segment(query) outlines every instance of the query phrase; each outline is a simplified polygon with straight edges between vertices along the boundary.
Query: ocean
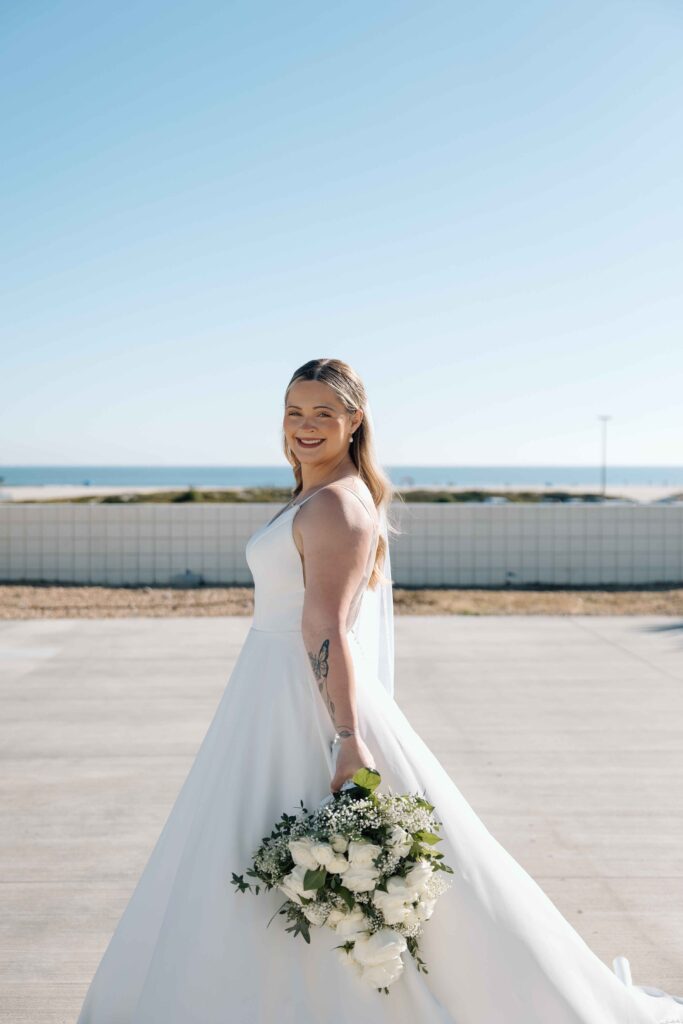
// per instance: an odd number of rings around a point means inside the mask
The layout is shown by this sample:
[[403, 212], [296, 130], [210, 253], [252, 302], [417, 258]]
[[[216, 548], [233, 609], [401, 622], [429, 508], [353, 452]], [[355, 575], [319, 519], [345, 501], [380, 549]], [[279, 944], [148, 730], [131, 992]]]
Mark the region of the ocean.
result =
[[[66, 485], [187, 487], [290, 487], [293, 479], [291, 469], [287, 464], [275, 466], [40, 466], [0, 466], [0, 485], [13, 486]], [[455, 486], [469, 488], [522, 487], [529, 485], [557, 487], [572, 486], [599, 487], [601, 479], [599, 466], [396, 466], [386, 465], [382, 467], [396, 487], [414, 487]], [[683, 466], [608, 466], [606, 478], [608, 486], [683, 486]]]

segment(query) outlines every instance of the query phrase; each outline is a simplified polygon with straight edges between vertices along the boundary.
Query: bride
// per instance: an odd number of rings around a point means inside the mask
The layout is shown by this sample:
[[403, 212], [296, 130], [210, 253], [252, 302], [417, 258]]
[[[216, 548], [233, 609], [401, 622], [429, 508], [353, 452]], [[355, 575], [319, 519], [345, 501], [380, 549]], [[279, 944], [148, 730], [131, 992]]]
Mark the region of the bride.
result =
[[[77, 1024], [458, 1024], [683, 1024], [683, 1000], [653, 987], [631, 985], [626, 957], [615, 958], [615, 974], [596, 956], [533, 879], [490, 834], [393, 699], [393, 617], [387, 515], [393, 489], [375, 459], [369, 403], [361, 379], [344, 361], [323, 359], [308, 362], [293, 374], [285, 393], [283, 443], [297, 483], [290, 502], [247, 540], [246, 557], [256, 586], [253, 621], [207, 733], [87, 991]], [[441, 896], [419, 944], [430, 973], [419, 973], [411, 956], [388, 997], [363, 983], [342, 964], [332, 949], [339, 941], [328, 928], [311, 928], [310, 945], [286, 933], [278, 918], [265, 927], [282, 903], [282, 893], [264, 891], [256, 900], [237, 894], [229, 879], [249, 866], [253, 852], [284, 811], [313, 808], [363, 766], [376, 767], [393, 792], [421, 792], [433, 804], [442, 823], [442, 853], [454, 870], [452, 886]]]

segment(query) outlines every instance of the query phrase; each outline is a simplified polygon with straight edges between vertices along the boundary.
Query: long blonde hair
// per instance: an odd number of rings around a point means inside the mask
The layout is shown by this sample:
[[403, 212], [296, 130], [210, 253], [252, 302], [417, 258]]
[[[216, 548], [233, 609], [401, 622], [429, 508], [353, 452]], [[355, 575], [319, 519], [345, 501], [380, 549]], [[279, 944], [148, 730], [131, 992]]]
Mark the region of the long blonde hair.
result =
[[[367, 394], [361, 378], [349, 365], [339, 359], [314, 359], [304, 364], [293, 373], [285, 392], [285, 404], [290, 389], [295, 382], [312, 380], [321, 381], [331, 387], [350, 415], [360, 408], [364, 413], [362, 421], [354, 433], [349, 449], [349, 453], [362, 479], [368, 487], [378, 512], [385, 511], [389, 533], [399, 533], [390, 519], [390, 505], [397, 496], [391, 481], [383, 471], [377, 459], [372, 432], [366, 413], [367, 405]], [[296, 484], [292, 492], [292, 499], [303, 490], [301, 464], [290, 448], [283, 429], [283, 445], [285, 456], [293, 469]], [[367, 585], [373, 590], [383, 577], [380, 567], [384, 558], [386, 543], [384, 537], [380, 534], [375, 562]]]

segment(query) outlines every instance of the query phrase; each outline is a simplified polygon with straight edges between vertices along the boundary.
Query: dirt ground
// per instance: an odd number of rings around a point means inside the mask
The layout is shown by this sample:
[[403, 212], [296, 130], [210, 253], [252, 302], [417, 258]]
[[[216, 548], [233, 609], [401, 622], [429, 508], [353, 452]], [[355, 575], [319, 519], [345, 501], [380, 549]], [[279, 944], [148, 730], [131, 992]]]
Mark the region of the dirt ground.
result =
[[[0, 619], [208, 616], [251, 616], [253, 612], [253, 587], [209, 587], [184, 590], [172, 588], [27, 585], [0, 585]], [[648, 589], [535, 589], [531, 590], [451, 589], [394, 589], [395, 614], [524, 615], [614, 615], [647, 614], [683, 616], [683, 588], [660, 587]]]

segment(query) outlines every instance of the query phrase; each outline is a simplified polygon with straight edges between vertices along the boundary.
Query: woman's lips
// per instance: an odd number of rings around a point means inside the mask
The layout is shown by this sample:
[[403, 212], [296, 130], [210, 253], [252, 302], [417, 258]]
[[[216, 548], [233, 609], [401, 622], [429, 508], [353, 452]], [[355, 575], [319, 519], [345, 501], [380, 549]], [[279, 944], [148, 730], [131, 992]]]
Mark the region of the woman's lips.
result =
[[297, 443], [304, 448], [311, 448], [311, 449], [319, 447], [323, 442], [324, 444], [324, 439], [311, 439], [311, 441], [296, 438]]
[[296, 437], [297, 444], [301, 444], [301, 447], [310, 447], [311, 450], [314, 447], [319, 447], [325, 441], [325, 437], [319, 437], [311, 438], [311, 440], [305, 440], [300, 437]]

